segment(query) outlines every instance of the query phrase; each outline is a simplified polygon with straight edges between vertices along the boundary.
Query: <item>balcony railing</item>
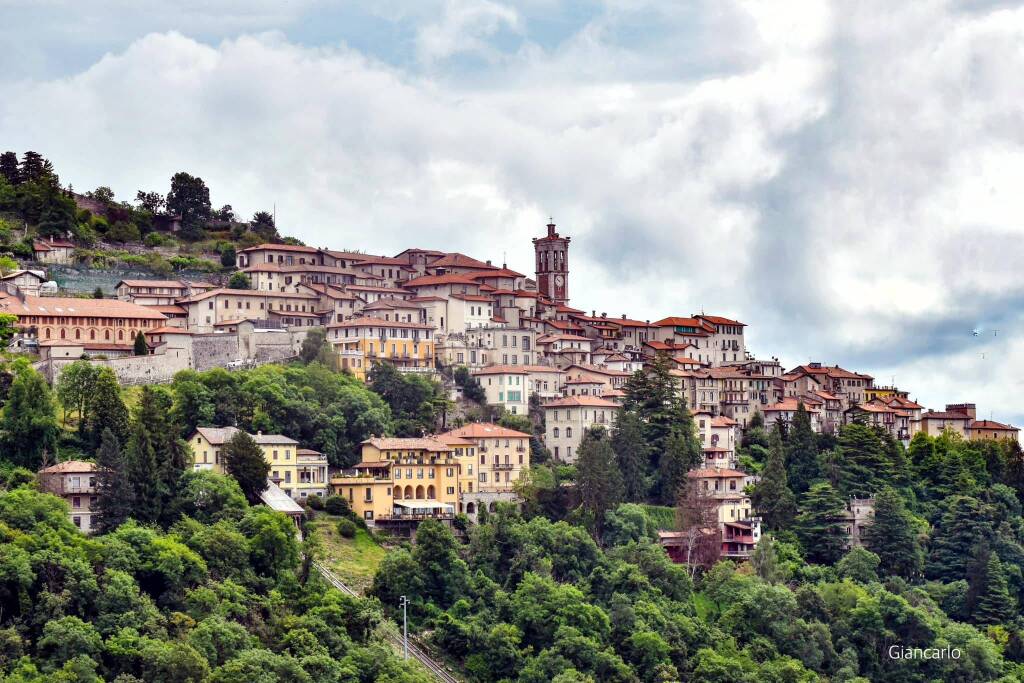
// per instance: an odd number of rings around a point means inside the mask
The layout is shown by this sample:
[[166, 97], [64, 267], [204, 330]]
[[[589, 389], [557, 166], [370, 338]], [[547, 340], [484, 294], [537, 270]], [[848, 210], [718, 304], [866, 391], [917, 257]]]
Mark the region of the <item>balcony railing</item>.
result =
[[62, 492], [66, 494], [91, 494], [95, 493], [95, 486], [84, 485], [76, 486], [67, 485], [62, 487]]
[[491, 467], [495, 470], [511, 470], [515, 467], [510, 463], [496, 463]]

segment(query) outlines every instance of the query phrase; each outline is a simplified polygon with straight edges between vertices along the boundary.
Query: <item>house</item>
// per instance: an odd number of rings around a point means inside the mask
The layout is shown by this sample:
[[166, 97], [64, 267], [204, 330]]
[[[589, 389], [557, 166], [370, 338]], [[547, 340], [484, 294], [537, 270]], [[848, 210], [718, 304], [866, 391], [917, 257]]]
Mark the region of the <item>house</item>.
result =
[[970, 439], [984, 439], [988, 440], [1001, 439], [1010, 439], [1014, 441], [1019, 441], [1019, 429], [1010, 425], [997, 422], [993, 420], [974, 420], [969, 425], [968, 433]]
[[502, 494], [491, 498], [492, 502], [496, 500], [515, 501], [519, 499], [514, 495], [514, 485], [523, 471], [530, 468], [530, 441], [531, 435], [490, 423], [471, 423], [442, 434], [441, 438], [458, 437], [476, 444], [478, 462], [476, 493]]
[[910, 412], [889, 406], [881, 399], [874, 400], [855, 405], [846, 410], [845, 414], [847, 423], [857, 421], [883, 429], [891, 434], [895, 439], [908, 443], [911, 437], [910, 426]]
[[815, 362], [796, 367], [784, 374], [781, 379], [788, 384], [786, 396], [808, 393], [821, 389], [838, 397], [842, 402], [844, 410], [854, 405], [867, 401], [867, 393], [873, 386], [874, 378], [869, 375], [849, 371], [836, 365], [830, 366]]
[[162, 314], [149, 308], [124, 301], [105, 299], [23, 296], [13, 296], [0, 294], [0, 310], [18, 316], [17, 326], [40, 341], [55, 340], [125, 343], [131, 344], [137, 333], [162, 326], [167, 318]]
[[59, 239], [38, 239], [33, 241], [33, 253], [35, 261], [44, 263], [59, 264], [69, 264], [73, 262], [73, 255], [76, 245], [71, 241]]
[[28, 270], [21, 269], [15, 270], [0, 277], [0, 290], [4, 291], [9, 294], [14, 294], [19, 291], [26, 295], [38, 296], [42, 285], [46, 280], [45, 272], [40, 270]]
[[[787, 397], [778, 402], [765, 406], [762, 410], [766, 428], [770, 430], [777, 421], [786, 424], [791, 424], [802, 400], [795, 398]], [[805, 404], [805, 409], [809, 414], [812, 430], [817, 433], [821, 432], [820, 410]]]
[[345, 497], [354, 512], [372, 525], [385, 525], [391, 522], [414, 524], [425, 518], [452, 519], [459, 501], [459, 476], [460, 464], [455, 455], [455, 447], [434, 437], [412, 438], [373, 437], [362, 442], [360, 463], [330, 478], [333, 493]]
[[42, 490], [62, 498], [68, 505], [70, 519], [75, 526], [85, 533], [91, 533], [96, 527], [94, 504], [96, 499], [96, 465], [91, 462], [72, 460], [41, 469], [37, 474], [37, 479]]
[[524, 415], [529, 413], [530, 384], [529, 377], [530, 373], [524, 366], [512, 365], [495, 365], [472, 371], [472, 375], [479, 381], [486, 395], [487, 404], [501, 406], [511, 414]]
[[426, 324], [383, 319], [369, 316], [364, 316], [327, 325], [327, 341], [333, 345], [339, 358], [341, 369], [349, 371], [358, 378], [365, 380], [373, 366], [380, 362], [389, 362], [402, 372], [417, 372], [431, 374], [435, 372], [435, 343], [432, 326]]
[[715, 468], [735, 468], [735, 451], [738, 440], [739, 426], [738, 422], [724, 415], [715, 415], [705, 412], [698, 412], [693, 415], [703, 447], [706, 467]]
[[187, 311], [188, 329], [199, 332], [211, 332], [223, 321], [255, 320], [267, 321], [267, 325], [311, 327], [321, 325], [318, 296], [311, 293], [285, 292], [272, 292], [224, 288], [215, 288], [180, 300], [175, 303]]
[[[315, 451], [299, 448], [297, 441], [285, 436], [258, 432], [252, 437], [264, 454], [264, 458], [271, 468], [269, 480], [279, 486], [289, 496], [295, 500], [303, 500], [311, 495], [325, 496], [328, 491], [328, 465], [326, 457]], [[193, 452], [193, 470], [208, 470], [221, 474], [225, 473], [222, 452], [224, 445], [230, 441], [239, 430], [234, 427], [198, 427], [188, 440]]]
[[208, 291], [215, 288], [213, 284], [202, 282], [192, 282], [181, 280], [149, 280], [129, 279], [119, 281], [115, 287], [115, 292], [118, 299], [145, 306], [166, 306], [175, 305], [177, 300]]
[[874, 498], [851, 498], [846, 504], [842, 519], [844, 531], [846, 535], [845, 548], [863, 547], [863, 535], [865, 528], [873, 522], [874, 510]]
[[614, 424], [621, 406], [617, 402], [594, 396], [571, 396], [547, 402], [543, 406], [545, 417], [545, 443], [555, 460], [569, 464], [574, 463], [577, 457], [579, 445], [587, 429], [594, 427], [602, 427], [609, 431]]
[[930, 436], [936, 436], [942, 434], [947, 429], [965, 438], [969, 437], [970, 424], [976, 420], [976, 405], [971, 403], [964, 403], [960, 404], [947, 404], [944, 411], [927, 410], [921, 414], [921, 430]]

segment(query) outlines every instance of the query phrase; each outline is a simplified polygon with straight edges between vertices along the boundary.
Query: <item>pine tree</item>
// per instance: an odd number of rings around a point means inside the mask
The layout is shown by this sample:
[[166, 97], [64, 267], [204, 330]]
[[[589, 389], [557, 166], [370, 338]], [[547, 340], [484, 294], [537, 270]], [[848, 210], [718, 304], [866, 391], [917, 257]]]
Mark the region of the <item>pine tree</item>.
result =
[[99, 447], [103, 432], [109, 429], [118, 440], [119, 444], [126, 442], [129, 436], [129, 415], [128, 410], [121, 398], [120, 386], [113, 371], [106, 367], [97, 367], [95, 373], [90, 376], [88, 393], [85, 397], [84, 415], [81, 424], [83, 434], [90, 448], [94, 450]]
[[251, 435], [239, 429], [225, 445], [222, 450], [222, 459], [226, 472], [235, 478], [250, 503], [257, 503], [261, 494], [267, 487], [267, 477], [270, 471], [270, 465], [266, 461], [262, 451]]
[[100, 446], [96, 455], [96, 486], [97, 496], [95, 504], [98, 515], [98, 523], [102, 533], [115, 529], [132, 515], [132, 488], [118, 438], [110, 429], [105, 429], [101, 436]]
[[892, 469], [891, 464], [884, 451], [882, 442], [874, 430], [866, 425], [858, 423], [851, 423], [841, 427], [838, 444], [841, 457], [839, 464], [840, 471], [839, 476], [840, 482], [839, 489], [845, 496], [869, 496], [892, 480]]
[[[159, 519], [163, 497], [157, 475], [158, 463], [156, 451], [155, 436], [140, 414], [133, 423], [129, 440], [124, 452], [124, 470], [131, 486], [132, 517], [143, 523], [154, 523]], [[143, 387], [144, 396], [148, 387]]]
[[29, 182], [41, 179], [46, 173], [48, 163], [40, 154], [33, 151], [26, 151], [23, 155], [18, 174], [19, 182]]
[[946, 509], [931, 536], [931, 549], [926, 565], [926, 578], [949, 582], [967, 578], [968, 572], [968, 561], [975, 544], [991, 537], [992, 528], [981, 502], [975, 498], [967, 496], [955, 496], [945, 502]]
[[0, 175], [11, 185], [17, 185], [20, 181], [19, 167], [17, 155], [14, 151], [8, 151], [0, 154]]
[[1002, 442], [1004, 466], [1003, 464], [1002, 482], [1016, 491], [1019, 500], [1024, 501], [1024, 453], [1019, 442], [1013, 439], [1007, 439]]
[[577, 485], [582, 507], [588, 514], [592, 532], [596, 540], [600, 542], [604, 527], [605, 513], [613, 509], [622, 502], [624, 493], [621, 473], [615, 463], [615, 454], [606, 431], [602, 427], [588, 429], [584, 435], [577, 452]]
[[786, 469], [783, 463], [783, 447], [779, 430], [773, 430], [770, 437], [770, 444], [765, 467], [752, 495], [752, 502], [755, 509], [763, 519], [766, 527], [772, 530], [785, 530], [792, 524], [796, 511], [795, 497], [788, 485]]
[[799, 514], [794, 523], [794, 527], [808, 561], [823, 564], [834, 564], [843, 556], [847, 539], [844, 520], [845, 507], [839, 495], [829, 483], [819, 483], [813, 485], [802, 497]]
[[149, 354], [149, 350], [145, 335], [142, 331], [139, 331], [135, 337], [133, 351], [135, 356], [143, 356]]
[[616, 460], [622, 477], [625, 501], [640, 502], [646, 500], [648, 489], [646, 474], [648, 459], [647, 449], [643, 436], [643, 425], [636, 413], [629, 411], [623, 411], [612, 430], [612, 445], [616, 454]]
[[1007, 623], [1013, 615], [1015, 610], [1015, 604], [1009, 593], [1006, 576], [999, 558], [995, 552], [991, 552], [980, 580], [980, 588], [972, 613], [972, 618], [976, 623], [985, 624], [1000, 624]]
[[876, 495], [873, 522], [865, 529], [865, 546], [879, 557], [881, 570], [887, 574], [901, 576], [908, 579], [916, 578], [920, 573], [923, 565], [923, 554], [911, 519], [905, 508], [903, 500], [893, 488], [886, 487]]
[[15, 464], [35, 471], [39, 469], [45, 453], [55, 453], [60, 430], [51, 390], [42, 376], [22, 358], [14, 363], [14, 378], [9, 388], [6, 402], [0, 415], [0, 431], [8, 458]]
[[93, 299], [104, 299], [105, 295], [101, 286], [97, 286], [93, 293]]
[[801, 400], [793, 419], [788, 443], [786, 449], [786, 464], [790, 485], [794, 493], [799, 494], [807, 490], [813, 481], [820, 477], [816, 436], [812, 428], [810, 415]]
[[659, 493], [659, 499], [663, 505], [672, 505], [678, 498], [680, 491], [686, 480], [686, 474], [692, 468], [699, 465], [703, 459], [703, 452], [697, 436], [694, 423], [684, 405], [683, 410], [685, 414], [671, 434], [661, 455], [657, 472], [657, 489]]

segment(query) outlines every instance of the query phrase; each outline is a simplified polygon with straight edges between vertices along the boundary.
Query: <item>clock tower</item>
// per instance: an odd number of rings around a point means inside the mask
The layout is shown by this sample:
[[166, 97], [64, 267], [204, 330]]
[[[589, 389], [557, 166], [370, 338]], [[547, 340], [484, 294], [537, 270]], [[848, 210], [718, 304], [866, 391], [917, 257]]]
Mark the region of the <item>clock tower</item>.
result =
[[536, 276], [538, 293], [557, 304], [567, 304], [569, 299], [568, 294], [568, 248], [571, 238], [561, 236], [555, 231], [556, 225], [552, 222], [547, 225], [547, 236], [533, 239], [536, 257]]

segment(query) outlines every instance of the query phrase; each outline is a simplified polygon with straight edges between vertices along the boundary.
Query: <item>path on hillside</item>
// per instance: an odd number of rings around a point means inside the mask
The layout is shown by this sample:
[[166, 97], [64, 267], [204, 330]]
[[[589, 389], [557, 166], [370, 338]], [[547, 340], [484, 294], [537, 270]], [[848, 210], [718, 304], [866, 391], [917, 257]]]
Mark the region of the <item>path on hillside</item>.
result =
[[[417, 660], [443, 683], [461, 683], [440, 664], [410, 642], [408, 646], [409, 655]], [[312, 562], [314, 568], [332, 585], [339, 590], [353, 597], [362, 597], [343, 582], [330, 570], [318, 562]], [[388, 641], [401, 650], [403, 646], [402, 636], [389, 634], [385, 636]]]

